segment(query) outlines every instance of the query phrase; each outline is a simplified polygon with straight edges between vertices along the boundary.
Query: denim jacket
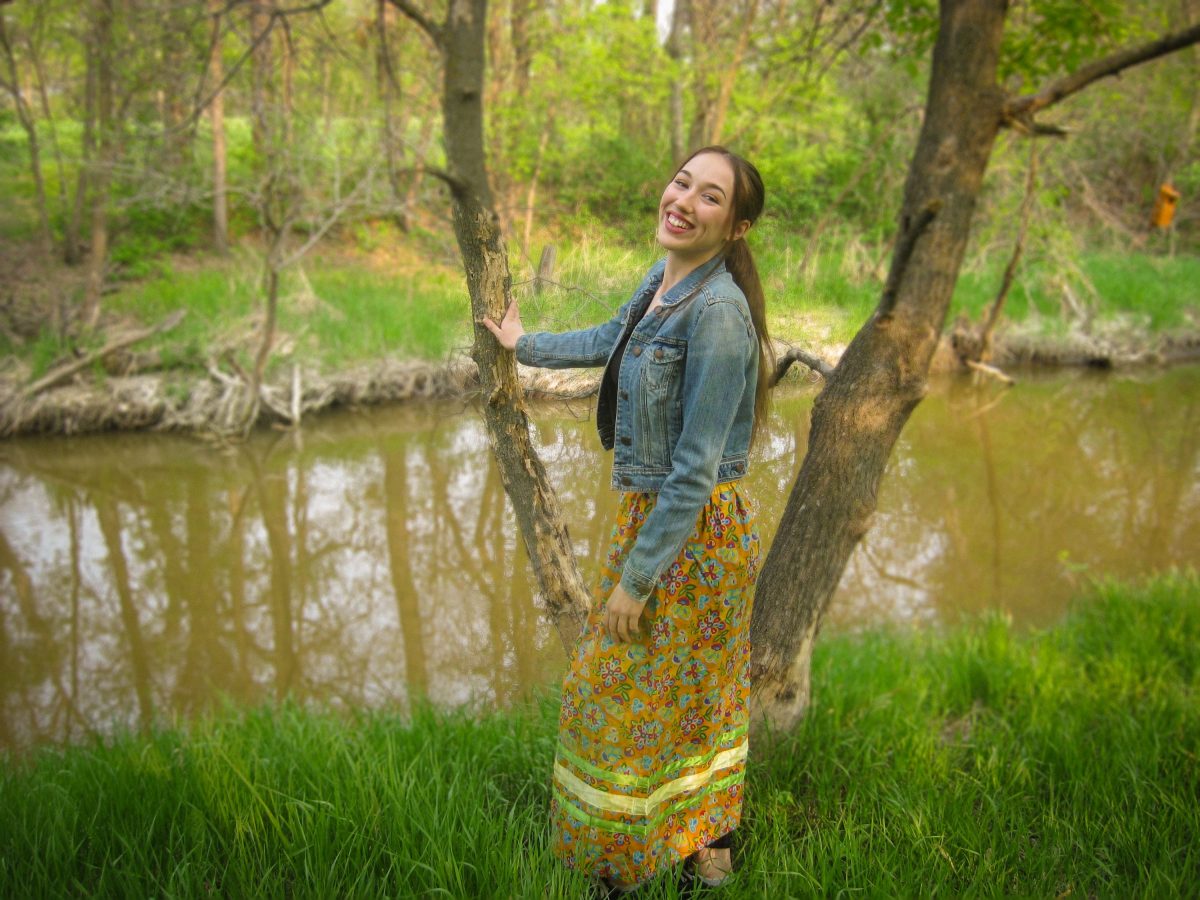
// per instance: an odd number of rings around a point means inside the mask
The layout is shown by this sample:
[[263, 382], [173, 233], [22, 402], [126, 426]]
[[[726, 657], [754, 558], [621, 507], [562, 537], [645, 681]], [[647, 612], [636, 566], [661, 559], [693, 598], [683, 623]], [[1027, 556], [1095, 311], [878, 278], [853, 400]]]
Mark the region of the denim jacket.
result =
[[[716, 484], [740, 479], [747, 471], [758, 364], [757, 342], [745, 297], [718, 258], [698, 267], [664, 295], [661, 307], [638, 321], [662, 281], [665, 259], [653, 266], [636, 292], [606, 324], [566, 333], [525, 333], [515, 346], [518, 360], [527, 365], [548, 368], [605, 367], [604, 385], [611, 367], [619, 367], [616, 392], [602, 390], [596, 421], [604, 449], [615, 449], [611, 484], [616, 490], [658, 492], [656, 504], [643, 523], [623, 569], [621, 585], [635, 599], [644, 603], [694, 530], [698, 516]], [[622, 362], [613, 353], [623, 334], [635, 323]]]

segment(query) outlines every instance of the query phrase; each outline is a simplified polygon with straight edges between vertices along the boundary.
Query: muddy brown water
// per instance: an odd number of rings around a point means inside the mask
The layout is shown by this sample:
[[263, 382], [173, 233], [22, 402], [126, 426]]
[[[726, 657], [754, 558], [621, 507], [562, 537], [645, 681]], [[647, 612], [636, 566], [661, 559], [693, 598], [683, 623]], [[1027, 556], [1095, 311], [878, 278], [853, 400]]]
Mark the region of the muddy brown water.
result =
[[[326, 415], [297, 433], [262, 433], [235, 449], [218, 449], [188, 438], [142, 434], [18, 440], [0, 443], [0, 748], [19, 749], [192, 717], [225, 703], [255, 704], [286, 697], [334, 708], [405, 707], [419, 694], [441, 704], [503, 705], [556, 678], [564, 664], [564, 651], [540, 614], [529, 568], [477, 414], [461, 404], [410, 406]], [[1052, 624], [1090, 575], [1127, 577], [1200, 560], [1200, 366], [1133, 374], [1026, 376], [1014, 390], [942, 381], [915, 413], [893, 455], [873, 526], [851, 561], [827, 618], [827, 629], [854, 630], [894, 622], [932, 628], [989, 610], [1004, 610], [1023, 626]], [[578, 556], [589, 578], [606, 543], [615, 502], [586, 401], [571, 407], [543, 405], [534, 409], [544, 459], [559, 490]], [[782, 390], [748, 481], [769, 541], [804, 449], [813, 388]]]

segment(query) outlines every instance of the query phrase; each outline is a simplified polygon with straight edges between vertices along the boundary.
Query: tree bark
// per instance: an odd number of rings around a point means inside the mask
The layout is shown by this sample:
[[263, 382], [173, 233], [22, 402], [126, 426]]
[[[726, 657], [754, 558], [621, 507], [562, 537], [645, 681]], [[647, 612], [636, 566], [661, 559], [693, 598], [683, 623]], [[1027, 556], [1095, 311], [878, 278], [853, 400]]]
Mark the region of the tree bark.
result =
[[484, 149], [483, 114], [484, 47], [487, 11], [487, 0], [450, 0], [444, 27], [430, 32], [439, 36], [444, 60], [443, 111], [446, 152], [453, 203], [454, 229], [464, 263], [475, 325], [472, 355], [479, 369], [483, 402], [483, 413], [492, 449], [551, 618], [565, 646], [570, 650], [581, 630], [588, 606], [587, 594], [557, 499], [534, 447], [518, 381], [514, 354], [502, 349], [480, 322], [486, 316], [499, 319], [511, 301], [511, 280], [507, 256], [489, 186]]
[[911, 239], [898, 241], [888, 281], [894, 291], [854, 338], [814, 405], [808, 449], [760, 578], [751, 633], [756, 716], [785, 731], [793, 727], [803, 714], [810, 696], [809, 667], [812, 647], [823, 616], [851, 554], [870, 524], [883, 471], [901, 430], [926, 390], [926, 377], [965, 249], [973, 210], [1001, 118], [1005, 98], [995, 79], [1006, 6], [1004, 0], [942, 0], [925, 119], [908, 177], [900, 223]]

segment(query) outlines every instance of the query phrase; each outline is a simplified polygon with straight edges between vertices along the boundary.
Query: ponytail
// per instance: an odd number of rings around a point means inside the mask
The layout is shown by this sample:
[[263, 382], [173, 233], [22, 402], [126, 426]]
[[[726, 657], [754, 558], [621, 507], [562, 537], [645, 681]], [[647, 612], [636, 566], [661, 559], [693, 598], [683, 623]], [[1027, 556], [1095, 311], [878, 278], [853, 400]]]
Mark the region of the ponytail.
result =
[[726, 269], [746, 298], [757, 339], [759, 360], [757, 383], [755, 388], [754, 423], [751, 438], [751, 447], [756, 443], [769, 412], [770, 402], [770, 387], [776, 363], [776, 358], [767, 327], [765, 305], [765, 297], [758, 272], [749, 247], [743, 237], [731, 243], [725, 254]]

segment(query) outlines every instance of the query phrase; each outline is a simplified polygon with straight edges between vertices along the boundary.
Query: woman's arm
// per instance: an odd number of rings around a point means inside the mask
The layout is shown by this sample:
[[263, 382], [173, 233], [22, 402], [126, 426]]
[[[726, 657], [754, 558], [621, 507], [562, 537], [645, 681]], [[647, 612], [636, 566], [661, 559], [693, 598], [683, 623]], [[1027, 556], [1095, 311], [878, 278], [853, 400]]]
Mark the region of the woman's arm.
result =
[[487, 317], [481, 321], [496, 337], [501, 346], [515, 351], [519, 362], [526, 365], [545, 368], [578, 368], [604, 365], [620, 336], [626, 312], [632, 301], [622, 306], [609, 321], [590, 328], [560, 333], [543, 332], [527, 333], [521, 322], [517, 303], [514, 299], [510, 304], [500, 324]]

